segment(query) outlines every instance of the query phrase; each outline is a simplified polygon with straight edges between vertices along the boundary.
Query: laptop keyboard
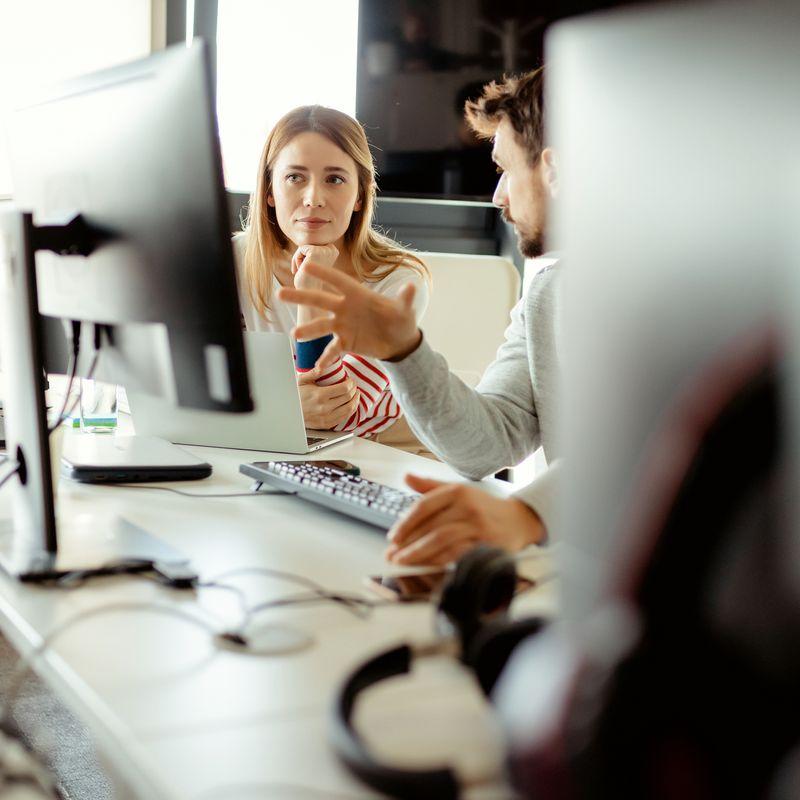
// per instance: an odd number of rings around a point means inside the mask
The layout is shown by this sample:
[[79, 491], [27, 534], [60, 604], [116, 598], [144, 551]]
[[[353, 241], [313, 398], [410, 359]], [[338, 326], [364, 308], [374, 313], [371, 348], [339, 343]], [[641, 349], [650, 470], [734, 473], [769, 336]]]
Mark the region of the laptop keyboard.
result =
[[415, 501], [418, 495], [352, 475], [322, 462], [318, 465], [313, 462], [279, 462], [271, 461], [240, 465], [240, 472], [257, 480], [363, 521], [384, 529], [390, 528]]

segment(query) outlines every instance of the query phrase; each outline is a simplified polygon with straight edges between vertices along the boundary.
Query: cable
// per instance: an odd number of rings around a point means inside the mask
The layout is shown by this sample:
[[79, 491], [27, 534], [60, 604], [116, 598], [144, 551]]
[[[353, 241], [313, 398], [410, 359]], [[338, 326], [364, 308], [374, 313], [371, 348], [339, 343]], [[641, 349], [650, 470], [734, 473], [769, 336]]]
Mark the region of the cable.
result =
[[0, 488], [6, 483], [15, 475], [19, 472], [20, 468], [20, 464], [16, 463], [13, 469], [1, 478], [0, 479]]
[[5, 693], [5, 699], [0, 711], [0, 727], [7, 728], [10, 724], [12, 710], [22, 686], [22, 681], [37, 659], [51, 647], [55, 640], [81, 622], [94, 617], [113, 612], [138, 610], [159, 613], [180, 618], [202, 628], [214, 636], [218, 633], [213, 626], [181, 609], [149, 602], [123, 601], [85, 610], [73, 616], [48, 634], [31, 653], [19, 659], [16, 666], [12, 672], [8, 687]]
[[256, 575], [270, 577], [300, 585], [315, 591], [323, 592], [327, 591], [322, 585], [311, 579], [297, 574], [271, 568], [259, 567], [245, 567], [229, 570], [219, 574], [208, 579], [211, 581], [219, 581], [223, 579], [248, 575]]
[[[64, 410], [69, 399], [69, 393], [71, 386], [70, 382], [61, 412], [48, 430], [48, 434], [52, 434], [63, 422], [67, 418], [72, 416], [80, 400], [80, 393], [74, 399], [68, 410]], [[96, 369], [100, 354], [100, 350], [96, 350], [93, 357], [84, 379], [91, 379]]]
[[[71, 370], [62, 408], [52, 425], [48, 430], [48, 435], [53, 433], [67, 417], [71, 417], [80, 401], [80, 391], [67, 411], [66, 407], [77, 369], [77, 365], [80, 346], [80, 322], [71, 320], [72, 334], [70, 338], [72, 343], [72, 353], [70, 357]], [[91, 379], [95, 372], [101, 351], [103, 326], [95, 322], [93, 333], [94, 354], [86, 375], [84, 379]]]
[[[12, 736], [12, 713], [23, 685], [23, 680], [36, 661], [48, 650], [59, 637], [79, 623], [95, 617], [120, 611], [149, 611], [179, 618], [203, 629], [215, 638], [217, 645], [260, 655], [276, 654], [287, 650], [273, 650], [253, 649], [245, 633], [255, 615], [267, 610], [286, 606], [325, 602], [334, 602], [342, 605], [361, 619], [369, 615], [373, 608], [387, 603], [369, 601], [360, 596], [328, 591], [314, 581], [299, 575], [269, 568], [248, 567], [229, 571], [211, 579], [194, 584], [199, 589], [220, 589], [234, 593], [238, 597], [241, 613], [240, 622], [236, 627], [222, 630], [194, 615], [175, 607], [149, 602], [118, 602], [79, 612], [45, 636], [27, 656], [20, 657], [12, 671], [0, 710], [0, 732], [5, 731]], [[275, 599], [248, 606], [245, 592], [238, 587], [218, 582], [219, 578], [248, 574], [261, 574], [301, 585], [309, 589], [309, 593]], [[84, 570], [68, 573], [56, 579], [53, 585], [63, 588], [74, 588], [92, 575], [136, 574], [168, 586], [177, 586], [158, 572], [154, 575], [147, 574], [147, 569], [155, 567], [151, 562], [132, 559], [103, 567], [102, 571]], [[16, 783], [37, 783], [45, 792], [50, 790], [49, 776], [34, 759], [29, 770], [11, 778]], [[273, 787], [277, 791], [288, 788], [332, 799], [338, 796], [342, 800], [358, 800], [357, 796], [335, 795], [310, 787], [288, 784], [263, 784], [261, 788]], [[204, 612], [213, 616], [212, 612], [198, 605]]]
[[285, 782], [242, 782], [219, 785], [194, 796], [194, 800], [212, 800], [234, 796], [240, 797], [244, 793], [255, 798], [275, 797], [281, 800], [288, 800], [301, 793], [300, 797], [310, 800], [372, 800], [375, 795], [332, 793], [326, 789]]
[[261, 495], [285, 495], [290, 493], [286, 491], [278, 489], [266, 491], [262, 490], [245, 492], [229, 493], [195, 493], [187, 492], [170, 487], [138, 484], [115, 483], [110, 486], [117, 487], [135, 489], [148, 489], [164, 491], [174, 493], [183, 496], [197, 498], [212, 498], [249, 497]]
[[61, 423], [65, 417], [65, 413], [74, 381], [76, 376], [80, 347], [81, 325], [80, 321], [72, 320], [70, 323], [70, 332], [67, 336], [71, 346], [71, 351], [69, 356], [67, 372], [68, 380], [61, 409], [55, 417], [55, 421], [48, 431], [48, 434], [52, 433]]
[[313, 580], [293, 573], [269, 568], [255, 567], [246, 567], [225, 571], [208, 580], [216, 585], [230, 585], [220, 584], [221, 580], [244, 575], [256, 575], [269, 577], [297, 584], [309, 590], [310, 594], [293, 596], [263, 602], [250, 607], [238, 630], [240, 633], [250, 622], [254, 615], [263, 611], [284, 606], [317, 602], [331, 602], [341, 605], [359, 619], [366, 619], [374, 608], [386, 605], [393, 605], [395, 601], [368, 600], [359, 595], [332, 591]]

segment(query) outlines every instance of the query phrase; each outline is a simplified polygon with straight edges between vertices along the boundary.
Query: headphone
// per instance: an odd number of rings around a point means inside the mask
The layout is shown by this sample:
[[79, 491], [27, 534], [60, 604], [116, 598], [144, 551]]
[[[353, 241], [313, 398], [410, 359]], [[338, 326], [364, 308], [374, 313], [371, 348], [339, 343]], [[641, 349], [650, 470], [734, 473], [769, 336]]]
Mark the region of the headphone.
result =
[[538, 632], [546, 623], [541, 617], [510, 621], [507, 615], [516, 588], [517, 574], [514, 559], [506, 551], [482, 545], [472, 550], [459, 560], [452, 576], [442, 590], [436, 617], [437, 641], [432, 645], [403, 644], [366, 661], [348, 676], [338, 690], [332, 711], [331, 741], [336, 754], [346, 767], [370, 787], [396, 798], [420, 800], [455, 800], [460, 795], [460, 786], [453, 769], [447, 766], [425, 770], [400, 769], [379, 762], [371, 753], [352, 722], [357, 700], [364, 691], [388, 678], [409, 673], [415, 657], [453, 653], [474, 672], [483, 692], [489, 694], [512, 652], [522, 640]]

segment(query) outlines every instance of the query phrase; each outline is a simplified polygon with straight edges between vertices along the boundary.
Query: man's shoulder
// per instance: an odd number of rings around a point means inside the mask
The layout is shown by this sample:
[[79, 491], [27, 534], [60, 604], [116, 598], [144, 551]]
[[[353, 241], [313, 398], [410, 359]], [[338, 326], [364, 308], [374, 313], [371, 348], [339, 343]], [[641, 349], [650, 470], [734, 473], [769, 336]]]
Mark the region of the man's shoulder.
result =
[[[563, 270], [561, 259], [547, 259], [543, 258], [535, 260], [526, 265], [526, 271], [529, 267], [534, 271], [525, 282], [524, 300], [527, 306], [541, 302], [551, 302], [557, 294]], [[544, 262], [537, 265], [537, 261]]]

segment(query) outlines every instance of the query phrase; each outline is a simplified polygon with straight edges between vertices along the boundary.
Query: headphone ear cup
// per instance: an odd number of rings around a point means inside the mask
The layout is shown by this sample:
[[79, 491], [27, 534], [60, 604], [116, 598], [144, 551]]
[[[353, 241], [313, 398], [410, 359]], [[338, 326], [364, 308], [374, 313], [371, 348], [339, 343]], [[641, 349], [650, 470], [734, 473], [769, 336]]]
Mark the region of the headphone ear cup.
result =
[[437, 625], [441, 633], [451, 633], [453, 628], [463, 640], [463, 650], [467, 650], [467, 643], [488, 616], [506, 611], [510, 605], [516, 585], [516, 566], [513, 559], [502, 549], [480, 545], [467, 553], [458, 561], [454, 574], [444, 587], [438, 604]]
[[474, 672], [481, 688], [485, 695], [489, 695], [515, 648], [525, 639], [538, 633], [547, 624], [547, 620], [537, 617], [515, 620], [514, 621], [500, 620], [488, 623], [479, 628], [467, 644], [462, 659]]

